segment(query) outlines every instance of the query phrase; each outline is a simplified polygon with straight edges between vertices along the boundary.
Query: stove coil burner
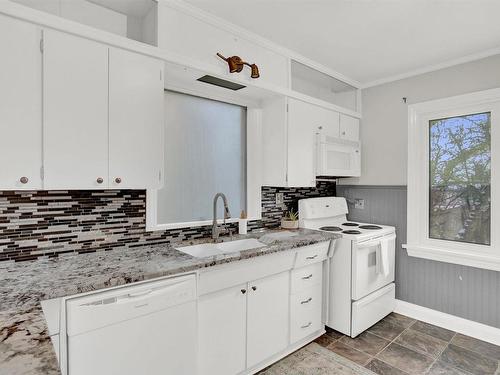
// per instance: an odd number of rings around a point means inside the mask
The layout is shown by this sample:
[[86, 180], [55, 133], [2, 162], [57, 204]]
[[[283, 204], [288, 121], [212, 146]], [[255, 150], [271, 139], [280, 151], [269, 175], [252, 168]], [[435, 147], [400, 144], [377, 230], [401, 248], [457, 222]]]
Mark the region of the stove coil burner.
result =
[[342, 224], [344, 226], [348, 226], [355, 227], [359, 226], [359, 224], [351, 222], [347, 222]]
[[354, 235], [361, 234], [361, 232], [357, 230], [345, 230], [341, 233], [348, 234], [352, 234]]
[[342, 231], [342, 228], [335, 226], [326, 226], [319, 228], [320, 230], [327, 231], [335, 232]]
[[375, 225], [363, 225], [358, 227], [361, 229], [374, 230], [378, 230], [382, 229], [382, 227]]

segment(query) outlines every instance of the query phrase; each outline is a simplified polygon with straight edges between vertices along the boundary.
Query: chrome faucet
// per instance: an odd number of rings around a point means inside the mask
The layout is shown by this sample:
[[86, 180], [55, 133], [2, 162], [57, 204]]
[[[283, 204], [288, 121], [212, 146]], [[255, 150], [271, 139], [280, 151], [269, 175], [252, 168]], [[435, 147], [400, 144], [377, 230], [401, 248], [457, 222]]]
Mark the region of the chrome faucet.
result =
[[[228, 219], [231, 217], [228, 205], [226, 196], [222, 193], [217, 193], [214, 198], [213, 203], [213, 216], [212, 235], [212, 239], [217, 242], [221, 233], [227, 233], [227, 229], [225, 226], [227, 218]], [[223, 200], [224, 208], [224, 213], [223, 226], [219, 227], [217, 223], [217, 203], [220, 196]]]

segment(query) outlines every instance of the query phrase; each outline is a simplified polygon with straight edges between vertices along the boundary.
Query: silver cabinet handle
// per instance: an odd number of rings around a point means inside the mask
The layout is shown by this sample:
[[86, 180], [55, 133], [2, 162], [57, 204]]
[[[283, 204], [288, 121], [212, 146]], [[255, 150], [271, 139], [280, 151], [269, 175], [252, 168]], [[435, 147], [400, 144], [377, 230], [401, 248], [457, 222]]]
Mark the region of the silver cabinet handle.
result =
[[27, 184], [29, 181], [30, 180], [26, 177], [22, 177], [21, 176], [20, 181], [22, 184]]
[[308, 299], [300, 302], [302, 304], [306, 304], [312, 301], [312, 299], [310, 296]]
[[317, 258], [318, 255], [317, 254], [313, 256], [306, 257], [307, 260], [312, 260], [316, 258]]
[[123, 180], [119, 177], [118, 177], [116, 178], [115, 179], [115, 183], [120, 184], [122, 181]]
[[96, 180], [96, 181], [98, 184], [102, 184], [104, 180], [103, 179], [102, 177], [98, 177]]
[[312, 324], [312, 322], [310, 322], [307, 324], [300, 327], [304, 329], [310, 327]]
[[309, 274], [308, 276], [302, 277], [303, 280], [307, 280], [312, 278], [313, 274]]
[[345, 130], [343, 133], [342, 131], [342, 135], [346, 135], [346, 134]]
[[318, 129], [321, 130], [324, 128], [321, 126], [319, 126]]
[[252, 290], [255, 291], [257, 290], [257, 287], [256, 286], [252, 286]]
[[244, 294], [246, 293], [246, 289], [241, 289], [241, 293]]

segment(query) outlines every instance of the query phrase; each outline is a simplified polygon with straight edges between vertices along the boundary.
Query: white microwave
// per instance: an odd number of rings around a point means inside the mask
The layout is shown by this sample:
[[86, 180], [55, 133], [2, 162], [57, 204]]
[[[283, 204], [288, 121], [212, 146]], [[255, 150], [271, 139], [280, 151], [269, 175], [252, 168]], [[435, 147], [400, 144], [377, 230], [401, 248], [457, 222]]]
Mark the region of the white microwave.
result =
[[360, 142], [351, 141], [322, 135], [317, 135], [317, 141], [316, 145], [317, 151], [316, 176], [345, 177], [359, 177], [361, 174], [361, 147]]

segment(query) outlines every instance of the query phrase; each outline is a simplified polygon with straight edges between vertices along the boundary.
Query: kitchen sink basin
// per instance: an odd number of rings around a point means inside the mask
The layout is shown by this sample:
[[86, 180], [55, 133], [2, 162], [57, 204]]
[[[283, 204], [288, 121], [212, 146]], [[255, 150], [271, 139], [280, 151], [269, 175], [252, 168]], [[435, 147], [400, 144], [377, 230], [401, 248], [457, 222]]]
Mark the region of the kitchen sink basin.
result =
[[205, 243], [197, 245], [188, 246], [182, 247], [176, 247], [177, 250], [195, 257], [199, 258], [231, 253], [238, 252], [251, 249], [255, 249], [267, 246], [267, 245], [261, 242], [256, 239], [245, 239], [241, 240], [231, 241], [226, 242], [216, 243]]

